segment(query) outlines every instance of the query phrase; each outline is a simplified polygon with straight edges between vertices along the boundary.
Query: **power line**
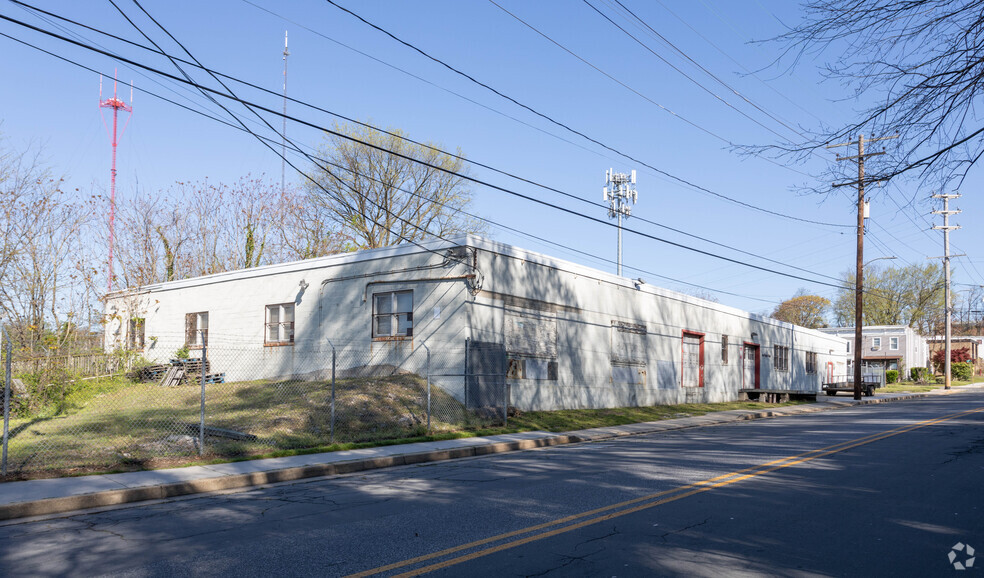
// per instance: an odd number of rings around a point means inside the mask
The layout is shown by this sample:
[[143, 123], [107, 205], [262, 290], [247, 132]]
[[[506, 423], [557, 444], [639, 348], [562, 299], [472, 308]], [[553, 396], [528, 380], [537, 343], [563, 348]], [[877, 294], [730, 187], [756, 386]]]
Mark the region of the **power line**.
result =
[[[402, 154], [292, 116], [287, 114], [288, 119], [299, 124], [324, 131], [335, 136], [414, 162], [448, 173], [492, 189], [593, 222], [607, 226], [615, 226], [607, 221], [558, 205], [469, 176], [460, 174], [441, 167], [422, 162]], [[173, 75], [155, 68], [60, 35], [17, 20], [1, 14], [2, 19], [53, 37], [88, 50], [118, 59], [178, 82], [193, 85], [197, 88], [276, 116], [281, 116], [281, 112], [245, 100]], [[665, 239], [640, 231], [626, 228], [625, 230], [642, 237], [702, 255], [766, 272], [813, 283], [835, 287], [841, 286], [772, 269], [716, 254]], [[304, 174], [302, 170], [291, 164], [299, 173]]]
[[[578, 60], [644, 100], [708, 135], [723, 142], [731, 147], [737, 147], [737, 145], [728, 139], [692, 121], [659, 103], [582, 57], [572, 50], [551, 37], [517, 15], [498, 4], [493, 0], [488, 0], [495, 6], [537, 34]], [[755, 154], [758, 158], [779, 167], [804, 176], [811, 177], [811, 175], [779, 163], [773, 159]]]
[[[613, 260], [554, 241], [498, 222], [491, 219], [460, 210], [463, 215], [486, 222], [491, 225], [540, 242], [599, 261], [615, 264]], [[773, 304], [778, 302], [760, 298], [705, 286], [667, 276], [635, 266], [625, 265], [628, 269], [653, 277], [716, 293]], [[248, 132], [242, 127], [216, 115], [194, 109], [186, 105], [139, 86], [135, 85], [133, 89], [148, 95], [239, 131]], [[1, 32], [1, 36], [37, 50], [52, 57], [96, 74], [101, 74], [100, 71]], [[367, 175], [319, 157], [311, 157], [317, 162], [321, 162], [353, 174], [381, 182]], [[423, 198], [432, 202], [439, 202], [429, 197], [423, 197], [420, 193], [398, 188], [402, 192]], [[292, 142], [289, 149], [305, 156], [309, 156]], [[252, 135], [273, 144], [275, 139], [258, 135]], [[297, 168], [291, 163], [292, 168]]]
[[793, 220], [826, 226], [839, 227], [850, 227], [850, 225], [828, 223], [792, 216], [767, 209], [724, 195], [701, 186], [663, 170], [610, 146], [551, 117], [481, 81], [438, 58], [433, 56], [411, 43], [406, 41], [348, 9], [339, 5], [332, 0], [324, 1], [347, 13], [376, 30], [436, 63], [545, 120], [623, 157], [646, 167], [658, 173], [692, 188], [749, 208], [758, 211]]
[[732, 110], [781, 139], [786, 139], [782, 135], [733, 105], [722, 97], [706, 87], [678, 67], [671, 63], [662, 56], [617, 23], [587, 0], [583, 0], [589, 7], [622, 32], [667, 65]]
[[[301, 104], [365, 127], [406, 141], [476, 165], [553, 192], [595, 207], [605, 208], [602, 204], [594, 202], [550, 186], [539, 183], [493, 167], [409, 138], [327, 110], [296, 99], [289, 99]], [[720, 247], [769, 262], [834, 280], [839, 281], [836, 277], [819, 273], [808, 269], [770, 258], [701, 236], [642, 217], [637, 218], [643, 222]], [[237, 78], [209, 69], [196, 60], [191, 62], [167, 54], [155, 43], [155, 49], [98, 30], [83, 24], [72, 21], [72, 23], [126, 42], [147, 51], [167, 57], [177, 66], [176, 61], [197, 67], [207, 72], [221, 84], [231, 94], [235, 94], [216, 77], [222, 77], [271, 94], [275, 92], [252, 84]], [[270, 130], [277, 132], [274, 127], [257, 115]], [[219, 105], [226, 113], [232, 115], [230, 111]], [[185, 78], [191, 80], [187, 74], [181, 71]], [[211, 102], [216, 102], [210, 97]]]
[[[622, 9], [643, 25], [655, 36], [710, 77], [747, 103], [792, 132], [804, 138], [806, 137], [797, 130], [753, 102], [727, 83], [723, 81], [654, 29], [646, 22], [618, 0], [614, 0]], [[688, 75], [661, 56], [605, 15], [587, 0], [582, 0], [627, 35], [641, 45], [647, 48], [651, 53], [705, 91], [713, 95], [735, 111], [776, 135], [782, 137], [763, 124], [747, 115], [704, 86], [695, 79]]]

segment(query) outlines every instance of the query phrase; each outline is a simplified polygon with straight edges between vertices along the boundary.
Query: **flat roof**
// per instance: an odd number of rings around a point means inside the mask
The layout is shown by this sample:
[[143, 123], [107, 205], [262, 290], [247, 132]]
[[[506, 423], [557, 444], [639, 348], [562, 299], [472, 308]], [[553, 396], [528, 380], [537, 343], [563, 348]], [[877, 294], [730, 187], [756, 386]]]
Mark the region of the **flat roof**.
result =
[[[273, 264], [154, 284], [117, 291], [106, 295], [107, 300], [134, 294], [169, 291], [206, 285], [291, 273], [323, 270], [351, 264], [431, 252], [436, 253], [456, 247], [467, 246], [553, 268], [562, 271], [634, 289], [644, 293], [672, 299], [713, 310], [785, 328], [796, 328], [802, 331], [817, 331], [769, 317], [653, 285], [646, 282], [638, 285], [635, 280], [586, 266], [471, 234], [460, 234], [444, 239], [435, 239], [374, 249], [369, 249], [277, 264]], [[311, 280], [312, 284], [321, 280]]]

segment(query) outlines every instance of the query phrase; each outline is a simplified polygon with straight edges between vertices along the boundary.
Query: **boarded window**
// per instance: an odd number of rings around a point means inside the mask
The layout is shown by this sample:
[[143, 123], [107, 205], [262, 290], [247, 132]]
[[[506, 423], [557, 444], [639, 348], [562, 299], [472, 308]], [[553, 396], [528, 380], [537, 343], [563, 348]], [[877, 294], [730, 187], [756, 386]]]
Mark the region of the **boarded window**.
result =
[[611, 362], [621, 364], [645, 365], [647, 361], [647, 331], [645, 325], [612, 320], [611, 347]]
[[294, 340], [294, 303], [267, 305], [265, 311], [266, 318], [264, 343], [268, 345], [286, 345], [293, 344]]
[[509, 358], [508, 362], [507, 379], [523, 379], [557, 381], [558, 377], [558, 365], [556, 361], [544, 359], [526, 358]]
[[557, 324], [556, 319], [529, 315], [506, 313], [504, 321], [505, 346], [508, 353], [541, 358], [557, 358]]
[[413, 336], [413, 290], [381, 293], [373, 294], [373, 316], [372, 337], [379, 339], [405, 338]]
[[727, 365], [729, 362], [729, 350], [728, 352], [729, 339], [728, 335], [722, 335], [721, 340], [721, 361], [722, 365]]
[[207, 311], [205, 312], [186, 313], [186, 320], [185, 324], [186, 334], [186, 347], [199, 348], [208, 343], [208, 336], [209, 316]]

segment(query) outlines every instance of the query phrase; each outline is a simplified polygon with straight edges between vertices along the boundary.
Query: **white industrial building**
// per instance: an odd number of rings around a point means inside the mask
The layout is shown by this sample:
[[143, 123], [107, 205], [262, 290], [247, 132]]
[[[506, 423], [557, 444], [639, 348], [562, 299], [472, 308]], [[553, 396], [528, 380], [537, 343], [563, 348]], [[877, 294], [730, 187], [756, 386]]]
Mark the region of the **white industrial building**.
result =
[[428, 347], [441, 370], [432, 370], [433, 382], [461, 400], [503, 376], [511, 405], [523, 410], [646, 405], [737, 400], [742, 389], [818, 392], [825, 376], [845, 374], [847, 349], [844, 339], [475, 236], [466, 236], [330, 256], [151, 285], [110, 294], [106, 301], [106, 347], [139, 349], [146, 358], [163, 363], [184, 345], [194, 354], [206, 334], [208, 349], [236, 348], [252, 351], [260, 365], [215, 367], [230, 380], [310, 372], [312, 355], [320, 369], [330, 362], [329, 343], [360, 355], [340, 356], [339, 371], [348, 365], [402, 367]]

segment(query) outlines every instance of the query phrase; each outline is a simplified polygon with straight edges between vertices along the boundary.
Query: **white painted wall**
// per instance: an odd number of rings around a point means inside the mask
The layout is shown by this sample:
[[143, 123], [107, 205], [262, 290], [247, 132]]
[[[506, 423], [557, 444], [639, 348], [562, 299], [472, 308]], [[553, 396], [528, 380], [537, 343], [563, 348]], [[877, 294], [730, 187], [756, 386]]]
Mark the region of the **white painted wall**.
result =
[[[510, 379], [511, 404], [525, 410], [723, 401], [737, 399], [742, 380], [741, 343], [754, 342], [761, 346], [760, 384], [765, 389], [819, 391], [827, 362], [837, 364], [836, 373], [845, 373], [845, 340], [646, 284], [637, 287], [631, 280], [469, 235], [425, 244], [427, 249], [406, 245], [164, 283], [107, 298], [106, 347], [125, 343], [126, 320], [131, 316], [146, 318], [146, 358], [166, 362], [184, 342], [185, 313], [209, 311], [209, 340], [213, 372], [226, 372], [228, 381], [305, 374], [330, 367], [330, 340], [338, 349], [339, 371], [368, 364], [392, 364], [423, 373], [424, 343], [431, 349], [431, 372], [436, 383], [462, 400], [465, 339], [504, 344], [518, 314], [556, 341], [551, 347], [539, 347], [550, 359], [527, 357], [528, 378]], [[414, 336], [404, 341], [382, 342], [371, 339], [372, 293], [405, 289], [414, 291]], [[265, 306], [285, 302], [295, 303], [295, 345], [263, 347]], [[635, 366], [612, 364], [613, 321], [645, 327], [645, 357]], [[684, 330], [704, 333], [704, 387], [681, 388], [682, 336]], [[773, 371], [773, 344], [790, 347], [789, 371]], [[444, 258], [448, 249], [460, 245], [470, 247], [465, 263]], [[534, 379], [537, 368], [545, 370], [547, 361], [556, 362], [557, 379]], [[721, 335], [729, 335], [729, 364], [721, 363]], [[817, 372], [806, 374], [806, 352], [817, 353]]]

